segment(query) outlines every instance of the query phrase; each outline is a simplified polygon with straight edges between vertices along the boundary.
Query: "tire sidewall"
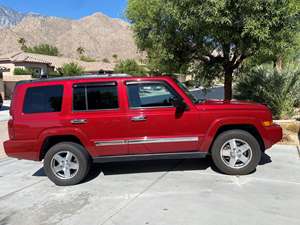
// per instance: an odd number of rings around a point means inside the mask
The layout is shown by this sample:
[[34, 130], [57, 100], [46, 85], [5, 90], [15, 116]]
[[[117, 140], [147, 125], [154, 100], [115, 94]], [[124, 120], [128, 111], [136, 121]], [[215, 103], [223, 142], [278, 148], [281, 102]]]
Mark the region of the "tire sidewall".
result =
[[[75, 185], [79, 183], [85, 178], [89, 171], [90, 165], [90, 163], [89, 156], [84, 148], [80, 145], [75, 143], [68, 142], [64, 142], [55, 145], [49, 149], [45, 156], [44, 161], [44, 169], [45, 173], [50, 180], [54, 183], [59, 186], [64, 186]], [[69, 179], [61, 179], [56, 176], [53, 172], [51, 168], [51, 162], [54, 155], [61, 151], [68, 151], [75, 155], [77, 157], [79, 165], [79, 169], [76, 175], [73, 177]]]
[[[219, 135], [214, 142], [211, 153], [212, 153], [212, 158], [217, 168], [223, 173], [230, 175], [245, 175], [250, 173], [254, 171], [260, 161], [261, 157], [261, 151], [260, 146], [257, 140], [254, 136], [247, 132], [242, 130], [230, 130], [232, 131], [227, 131]], [[250, 162], [245, 167], [239, 168], [232, 168], [226, 165], [223, 161], [220, 153], [221, 149], [224, 144], [225, 143], [231, 139], [240, 139], [248, 143], [252, 150], [252, 157]]]

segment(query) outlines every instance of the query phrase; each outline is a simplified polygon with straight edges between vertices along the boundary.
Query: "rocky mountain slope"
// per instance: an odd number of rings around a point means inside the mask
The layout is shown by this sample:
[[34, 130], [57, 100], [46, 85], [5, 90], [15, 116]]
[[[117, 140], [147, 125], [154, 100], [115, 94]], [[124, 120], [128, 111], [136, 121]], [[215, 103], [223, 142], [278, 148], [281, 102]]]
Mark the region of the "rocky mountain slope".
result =
[[20, 22], [25, 16], [25, 15], [14, 10], [4, 6], [0, 6], [0, 28], [5, 27], [9, 27], [14, 26]]
[[[65, 57], [78, 57], [77, 48], [79, 47], [83, 47], [86, 55], [101, 60], [105, 58], [112, 60], [114, 53], [121, 59], [128, 58], [139, 58], [142, 56], [138, 51], [134, 41], [133, 34], [128, 23], [119, 19], [113, 19], [101, 13], [96, 13], [90, 16], [85, 17], [78, 20], [71, 20], [54, 17], [47, 17], [28, 15], [22, 17], [22, 15], [12, 11], [15, 16], [10, 22], [2, 22], [5, 24], [17, 24], [0, 28], [0, 54], [10, 53], [11, 52], [20, 51], [20, 44], [18, 44], [18, 39], [23, 37], [26, 41], [26, 45], [29, 46], [45, 43], [56, 46]], [[5, 17], [0, 14], [0, 21], [5, 21]], [[10, 10], [6, 10], [6, 14]]]

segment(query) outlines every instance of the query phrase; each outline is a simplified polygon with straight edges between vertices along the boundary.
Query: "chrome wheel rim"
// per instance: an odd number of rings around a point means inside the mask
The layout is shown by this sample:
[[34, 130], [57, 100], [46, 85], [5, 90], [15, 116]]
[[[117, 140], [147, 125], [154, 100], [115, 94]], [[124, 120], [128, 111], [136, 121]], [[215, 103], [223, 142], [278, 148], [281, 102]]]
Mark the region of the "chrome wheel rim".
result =
[[231, 139], [226, 142], [223, 145], [220, 152], [222, 161], [228, 166], [231, 168], [236, 169], [240, 169], [248, 165], [250, 162], [253, 156], [251, 147], [250, 146], [246, 141], [239, 139]]
[[55, 176], [61, 179], [70, 179], [74, 177], [78, 172], [79, 168], [79, 162], [76, 156], [72, 153], [68, 151], [60, 151], [54, 155], [51, 161], [51, 169]]

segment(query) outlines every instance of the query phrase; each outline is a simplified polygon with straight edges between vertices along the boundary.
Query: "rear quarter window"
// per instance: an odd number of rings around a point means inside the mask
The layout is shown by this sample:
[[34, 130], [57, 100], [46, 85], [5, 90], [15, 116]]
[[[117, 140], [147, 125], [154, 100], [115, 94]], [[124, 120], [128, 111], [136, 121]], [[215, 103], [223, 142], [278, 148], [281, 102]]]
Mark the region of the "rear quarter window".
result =
[[34, 87], [28, 88], [26, 92], [25, 97], [23, 108], [23, 112], [26, 114], [39, 113], [41, 113], [60, 112], [62, 108], [63, 90], [63, 86], [61, 85], [57, 85], [59, 86], [50, 86]]

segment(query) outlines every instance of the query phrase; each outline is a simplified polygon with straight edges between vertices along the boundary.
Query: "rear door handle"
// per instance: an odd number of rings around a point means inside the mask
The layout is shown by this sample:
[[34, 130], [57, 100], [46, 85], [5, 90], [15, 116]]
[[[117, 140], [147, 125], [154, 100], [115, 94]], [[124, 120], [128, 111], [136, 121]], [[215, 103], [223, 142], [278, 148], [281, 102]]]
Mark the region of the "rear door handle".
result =
[[134, 116], [136, 117], [132, 117], [131, 120], [132, 121], [134, 122], [145, 121], [147, 120], [146, 116]]
[[72, 125], [73, 124], [86, 124], [88, 122], [87, 119], [74, 119], [70, 121]]

